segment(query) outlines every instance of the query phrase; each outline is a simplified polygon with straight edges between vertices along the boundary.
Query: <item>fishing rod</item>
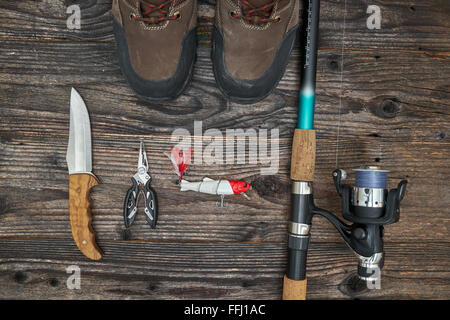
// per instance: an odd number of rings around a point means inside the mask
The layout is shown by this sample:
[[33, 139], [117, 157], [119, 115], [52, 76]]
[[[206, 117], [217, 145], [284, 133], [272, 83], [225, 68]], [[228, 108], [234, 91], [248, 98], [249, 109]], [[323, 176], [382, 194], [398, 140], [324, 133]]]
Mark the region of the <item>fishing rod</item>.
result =
[[353, 224], [348, 225], [330, 212], [315, 206], [313, 196], [312, 183], [314, 179], [316, 146], [316, 136], [313, 123], [314, 122], [315, 95], [320, 5], [320, 0], [309, 0], [307, 4], [305, 33], [303, 37], [304, 45], [303, 66], [300, 89], [297, 125], [294, 134], [292, 148], [290, 177], [292, 181], [291, 202], [291, 213], [288, 225], [288, 261], [287, 268], [283, 283], [283, 300], [306, 300], [306, 289], [307, 285], [306, 270], [307, 253], [309, 245], [312, 220], [314, 215], [319, 215], [327, 219], [334, 225], [345, 241], [355, 252], [358, 256], [358, 274], [361, 279], [367, 281], [377, 281], [380, 277], [380, 271], [384, 264], [383, 236], [384, 232], [383, 226], [398, 221], [400, 213], [399, 205], [405, 194], [407, 181], [403, 179], [396, 188], [388, 191], [387, 186], [387, 171], [377, 167], [363, 166], [356, 170], [355, 186], [344, 185], [340, 183], [347, 177], [346, 171], [339, 169], [333, 170], [333, 177], [336, 189], [341, 198], [342, 216]]

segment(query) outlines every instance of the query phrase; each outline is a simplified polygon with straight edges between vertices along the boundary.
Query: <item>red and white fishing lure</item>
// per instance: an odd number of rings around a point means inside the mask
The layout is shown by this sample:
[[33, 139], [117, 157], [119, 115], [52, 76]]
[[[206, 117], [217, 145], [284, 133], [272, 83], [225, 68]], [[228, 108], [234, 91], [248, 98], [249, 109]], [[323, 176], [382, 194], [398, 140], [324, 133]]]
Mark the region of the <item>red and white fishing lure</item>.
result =
[[201, 182], [190, 182], [182, 178], [190, 162], [192, 154], [192, 149], [190, 148], [185, 152], [176, 147], [172, 147], [170, 156], [166, 154], [170, 159], [173, 165], [175, 172], [179, 178], [180, 191], [192, 191], [209, 194], [217, 195], [221, 196], [220, 207], [223, 207], [223, 199], [225, 195], [241, 194], [247, 197], [244, 192], [245, 192], [251, 189], [251, 185], [245, 181], [233, 180], [215, 180], [205, 177]]
[[181, 182], [182, 178], [182, 177], [186, 170], [190, 162], [192, 155], [192, 149], [189, 147], [186, 151], [186, 153], [176, 147], [172, 147], [171, 150], [171, 154], [169, 155], [165, 153], [169, 158], [173, 164], [174, 170], [178, 177]]
[[233, 180], [214, 180], [206, 177], [200, 182], [190, 182], [185, 180], [181, 180], [180, 185], [180, 191], [193, 191], [210, 194], [219, 195], [224, 195], [241, 194], [246, 191], [250, 189], [250, 184], [243, 181]]

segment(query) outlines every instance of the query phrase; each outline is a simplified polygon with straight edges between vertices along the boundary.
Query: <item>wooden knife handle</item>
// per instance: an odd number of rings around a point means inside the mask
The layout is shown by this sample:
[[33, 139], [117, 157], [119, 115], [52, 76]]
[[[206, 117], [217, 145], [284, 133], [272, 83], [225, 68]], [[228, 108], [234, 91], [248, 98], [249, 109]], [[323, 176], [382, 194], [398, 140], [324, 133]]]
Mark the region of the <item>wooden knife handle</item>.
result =
[[95, 241], [95, 235], [91, 225], [92, 219], [90, 208], [91, 203], [89, 197], [90, 189], [99, 184], [97, 178], [90, 174], [84, 173], [82, 174], [73, 174], [69, 175], [69, 207], [70, 221], [73, 238], [80, 251], [88, 258], [94, 260], [98, 260], [102, 258], [102, 254]]
[[289, 279], [285, 274], [284, 278], [283, 289], [283, 294], [282, 299], [285, 300], [305, 300], [306, 298], [306, 293], [307, 279], [301, 280], [295, 280]]

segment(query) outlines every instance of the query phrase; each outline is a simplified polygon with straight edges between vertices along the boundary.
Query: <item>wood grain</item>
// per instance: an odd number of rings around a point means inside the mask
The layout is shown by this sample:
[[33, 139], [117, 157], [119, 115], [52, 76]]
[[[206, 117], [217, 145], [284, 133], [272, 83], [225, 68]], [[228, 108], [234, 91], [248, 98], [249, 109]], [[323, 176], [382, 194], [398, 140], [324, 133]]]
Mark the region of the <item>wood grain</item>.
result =
[[91, 189], [99, 183], [96, 177], [91, 174], [69, 174], [69, 208], [70, 224], [73, 238], [77, 246], [84, 255], [90, 259], [94, 260], [98, 260], [102, 258], [102, 254], [95, 241], [95, 234], [91, 224], [92, 220], [91, 209], [91, 203], [89, 195]]
[[[51, 239], [0, 239], [0, 287], [9, 289], [0, 291], [1, 298], [20, 298], [29, 299], [37, 297], [44, 299], [105, 299], [196, 299], [281, 299], [287, 252], [285, 243], [203, 243], [181, 242], [101, 241], [105, 254], [102, 260], [93, 262], [85, 259], [71, 240]], [[450, 274], [447, 268], [450, 253], [448, 245], [437, 242], [426, 244], [413, 244], [391, 243], [386, 245], [386, 263], [381, 276], [381, 290], [370, 290], [355, 279], [357, 262], [345, 243], [317, 243], [313, 241], [308, 254], [308, 300], [319, 299], [411, 299], [418, 296], [417, 287], [423, 299], [443, 299], [450, 294]], [[76, 265], [81, 269], [81, 290], [69, 290], [65, 284], [72, 273], [66, 273], [66, 268]]]
[[[100, 299], [158, 299], [212, 298], [237, 299], [280, 299], [286, 260], [286, 234], [289, 211], [291, 145], [296, 121], [300, 68], [300, 48], [295, 48], [283, 79], [272, 95], [257, 104], [245, 106], [225, 101], [215, 83], [210, 56], [211, 35], [215, 0], [200, 1], [197, 60], [192, 81], [185, 93], [177, 100], [165, 103], [144, 103], [138, 100], [123, 78], [116, 58], [110, 13], [111, 1], [23, 1], [0, 2], [0, 207], [0, 276], [1, 298]], [[450, 2], [443, 0], [418, 1], [380, 0], [375, 3], [382, 9], [382, 29], [369, 31], [366, 27], [368, 1], [322, 0], [315, 123], [317, 139], [314, 190], [316, 204], [339, 214], [340, 206], [331, 175], [336, 167], [347, 169], [352, 184], [351, 169], [364, 164], [377, 165], [390, 170], [390, 188], [404, 178], [409, 180], [407, 194], [402, 204], [400, 221], [385, 229], [386, 257], [381, 290], [368, 290], [355, 279], [356, 259], [330, 224], [319, 216], [313, 219], [311, 247], [308, 258], [308, 299], [446, 299], [450, 297], [449, 250], [450, 176], [448, 157], [450, 153], [450, 32], [448, 15]], [[275, 141], [279, 146], [279, 169], [275, 175], [261, 176], [261, 164], [229, 164], [191, 165], [186, 178], [197, 182], [204, 177], [241, 179], [251, 182], [250, 201], [240, 197], [227, 197], [228, 210], [216, 208], [217, 197], [195, 193], [180, 193], [170, 164], [163, 152], [170, 151], [172, 130], [183, 128], [194, 134], [194, 121], [202, 121], [203, 131], [214, 128], [224, 133], [231, 128], [269, 129], [268, 145]], [[72, 85], [77, 88], [86, 102], [90, 114], [93, 142], [93, 166], [102, 183], [92, 190], [93, 227], [105, 255], [101, 261], [88, 261], [77, 249], [70, 230], [66, 156], [69, 127], [69, 98]], [[140, 139], [145, 141], [154, 186], [160, 201], [160, 217], [156, 230], [149, 229], [141, 212], [131, 229], [124, 228], [122, 214], [123, 199], [135, 170]], [[79, 3], [82, 11], [82, 30], [72, 31], [66, 28], [66, 6]], [[68, 275], [64, 269], [71, 265], [80, 265], [82, 272], [82, 290], [68, 290], [65, 285]], [[279, 129], [279, 137], [269, 137], [272, 129]]]
[[316, 152], [316, 135], [314, 130], [295, 129], [294, 134], [292, 145], [291, 153], [292, 153], [291, 159], [290, 178], [296, 181], [314, 181], [315, 172]]
[[[446, 58], [450, 50], [450, 42], [448, 41], [449, 25], [448, 13], [450, 9], [450, 3], [446, 0], [430, 0], [426, 1], [414, 0], [407, 1], [399, 0], [379, 0], [374, 3], [356, 0], [322, 0], [321, 5], [320, 38], [320, 46], [327, 48], [341, 48], [342, 44], [349, 49], [384, 50], [388, 51], [395, 50], [414, 52], [425, 55]], [[28, 1], [3, 1], [0, 5], [2, 16], [0, 32], [0, 38], [7, 39], [21, 39], [39, 41], [95, 42], [114, 42], [110, 12], [112, 5], [112, 0], [89, 0], [78, 2], [60, 0], [46, 1]], [[209, 46], [211, 42], [212, 26], [214, 20], [216, 0], [199, 0], [199, 36], [201, 45]], [[369, 30], [366, 26], [366, 21], [369, 16], [366, 12], [369, 4], [375, 4], [380, 7], [382, 18], [381, 30]], [[81, 11], [81, 30], [71, 30], [67, 28], [66, 21], [69, 16], [66, 12], [67, 7], [72, 4], [79, 4]], [[346, 23], [344, 31], [344, 18]]]

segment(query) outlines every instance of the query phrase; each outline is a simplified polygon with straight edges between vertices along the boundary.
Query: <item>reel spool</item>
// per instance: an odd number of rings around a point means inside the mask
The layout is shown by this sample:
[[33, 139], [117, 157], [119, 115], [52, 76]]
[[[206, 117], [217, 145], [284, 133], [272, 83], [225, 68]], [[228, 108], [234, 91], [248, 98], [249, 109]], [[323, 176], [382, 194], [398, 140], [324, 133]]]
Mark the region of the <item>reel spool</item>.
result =
[[352, 190], [351, 199], [351, 203], [354, 208], [354, 213], [356, 216], [372, 218], [378, 218], [383, 214], [386, 202], [388, 192], [387, 187], [387, 170], [382, 170], [375, 166], [363, 166], [358, 169], [353, 169], [356, 173], [355, 178], [355, 184]]

